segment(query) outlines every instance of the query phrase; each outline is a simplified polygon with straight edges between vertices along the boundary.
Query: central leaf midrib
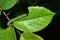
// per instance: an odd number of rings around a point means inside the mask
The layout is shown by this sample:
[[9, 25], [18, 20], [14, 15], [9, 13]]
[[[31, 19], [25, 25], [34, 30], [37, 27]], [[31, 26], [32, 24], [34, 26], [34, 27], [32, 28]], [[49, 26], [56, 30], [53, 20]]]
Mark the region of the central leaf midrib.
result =
[[[48, 16], [52, 14], [47, 14], [48, 15], [40, 16], [41, 17], [31, 18], [31, 19], [21, 20], [21, 21], [27, 21], [27, 20], [37, 19], [37, 18], [41, 18], [42, 17]], [[19, 21], [20, 21], [20, 20]]]

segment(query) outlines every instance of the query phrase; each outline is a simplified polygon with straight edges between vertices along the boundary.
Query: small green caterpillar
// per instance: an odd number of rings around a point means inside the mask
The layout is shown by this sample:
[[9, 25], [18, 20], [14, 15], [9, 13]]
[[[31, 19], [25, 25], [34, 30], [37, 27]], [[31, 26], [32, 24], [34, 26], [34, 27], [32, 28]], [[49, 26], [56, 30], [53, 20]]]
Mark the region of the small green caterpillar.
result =
[[10, 20], [7, 24], [7, 25], [11, 25], [9, 24], [12, 23], [14, 21], [26, 16], [28, 14], [23, 14]]

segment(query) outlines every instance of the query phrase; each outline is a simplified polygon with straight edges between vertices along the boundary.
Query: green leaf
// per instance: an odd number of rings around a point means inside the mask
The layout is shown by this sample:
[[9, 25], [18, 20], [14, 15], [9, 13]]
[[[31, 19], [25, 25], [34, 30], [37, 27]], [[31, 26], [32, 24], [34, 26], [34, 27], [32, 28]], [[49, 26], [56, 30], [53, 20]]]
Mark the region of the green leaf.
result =
[[37, 7], [39, 6], [33, 7], [34, 6], [27, 8], [29, 9], [29, 13], [28, 16], [24, 17], [25, 18], [21, 18], [18, 20], [14, 21], [14, 26], [18, 29], [22, 31], [27, 31], [34, 32], [39, 31], [45, 28], [46, 26], [47, 28], [47, 26], [50, 22], [54, 15], [54, 13], [47, 9], [43, 7]]
[[5, 30], [1, 31], [0, 32], [0, 40], [16, 40], [15, 31], [14, 33], [14, 29], [15, 28], [11, 27]]
[[25, 33], [21, 34], [20, 40], [42, 40], [44, 39], [39, 36], [32, 33], [23, 32]]
[[0, 8], [4, 9], [2, 10], [7, 10], [14, 6], [16, 4], [17, 0], [0, 0]]

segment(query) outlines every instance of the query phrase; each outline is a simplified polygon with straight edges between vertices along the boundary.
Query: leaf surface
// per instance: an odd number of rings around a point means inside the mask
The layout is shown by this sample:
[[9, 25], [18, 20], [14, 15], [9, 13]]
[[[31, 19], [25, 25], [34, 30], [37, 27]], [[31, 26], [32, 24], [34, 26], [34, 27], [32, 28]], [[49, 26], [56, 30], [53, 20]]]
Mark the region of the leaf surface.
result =
[[18, 29], [22, 31], [26, 31], [33, 32], [39, 31], [45, 28], [46, 26], [47, 28], [47, 26], [50, 22], [54, 15], [54, 13], [47, 9], [43, 7], [37, 7], [39, 6], [33, 7], [34, 6], [27, 8], [29, 9], [29, 13], [28, 16], [21, 18], [18, 20], [14, 21], [14, 26]]
[[9, 27], [8, 29], [2, 31], [1, 29], [0, 34], [0, 40], [16, 40], [15, 31], [14, 33], [14, 28], [13, 27]]
[[26, 33], [26, 32], [22, 34], [21, 35], [20, 40], [42, 40], [44, 39], [39, 36], [31, 33]]
[[7, 10], [14, 6], [16, 4], [17, 0], [0, 0], [0, 8], [4, 9], [2, 10]]

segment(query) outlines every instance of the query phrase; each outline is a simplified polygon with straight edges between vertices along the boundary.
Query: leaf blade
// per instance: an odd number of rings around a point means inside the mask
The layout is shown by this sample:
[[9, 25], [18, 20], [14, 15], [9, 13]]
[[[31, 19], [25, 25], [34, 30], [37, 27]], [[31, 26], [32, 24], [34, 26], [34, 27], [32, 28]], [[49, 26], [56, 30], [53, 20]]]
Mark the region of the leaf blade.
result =
[[20, 40], [45, 40], [43, 38], [39, 36], [32, 33], [24, 32], [21, 36]]
[[0, 32], [0, 40], [16, 40], [15, 31], [14, 33], [14, 28], [11, 27], [7, 29]]
[[49, 24], [52, 19], [54, 15], [53, 12], [52, 12], [49, 10], [43, 7], [39, 7], [35, 6], [37, 7], [31, 7], [29, 8], [29, 12], [28, 16], [27, 16], [16, 21], [14, 21], [14, 26], [18, 29], [23, 31], [27, 31], [34, 32], [39, 31], [43, 29]]
[[9, 0], [11, 1], [7, 0], [0, 0], [0, 8], [4, 9], [2, 10], [7, 10], [14, 6], [17, 2], [17, 0]]

